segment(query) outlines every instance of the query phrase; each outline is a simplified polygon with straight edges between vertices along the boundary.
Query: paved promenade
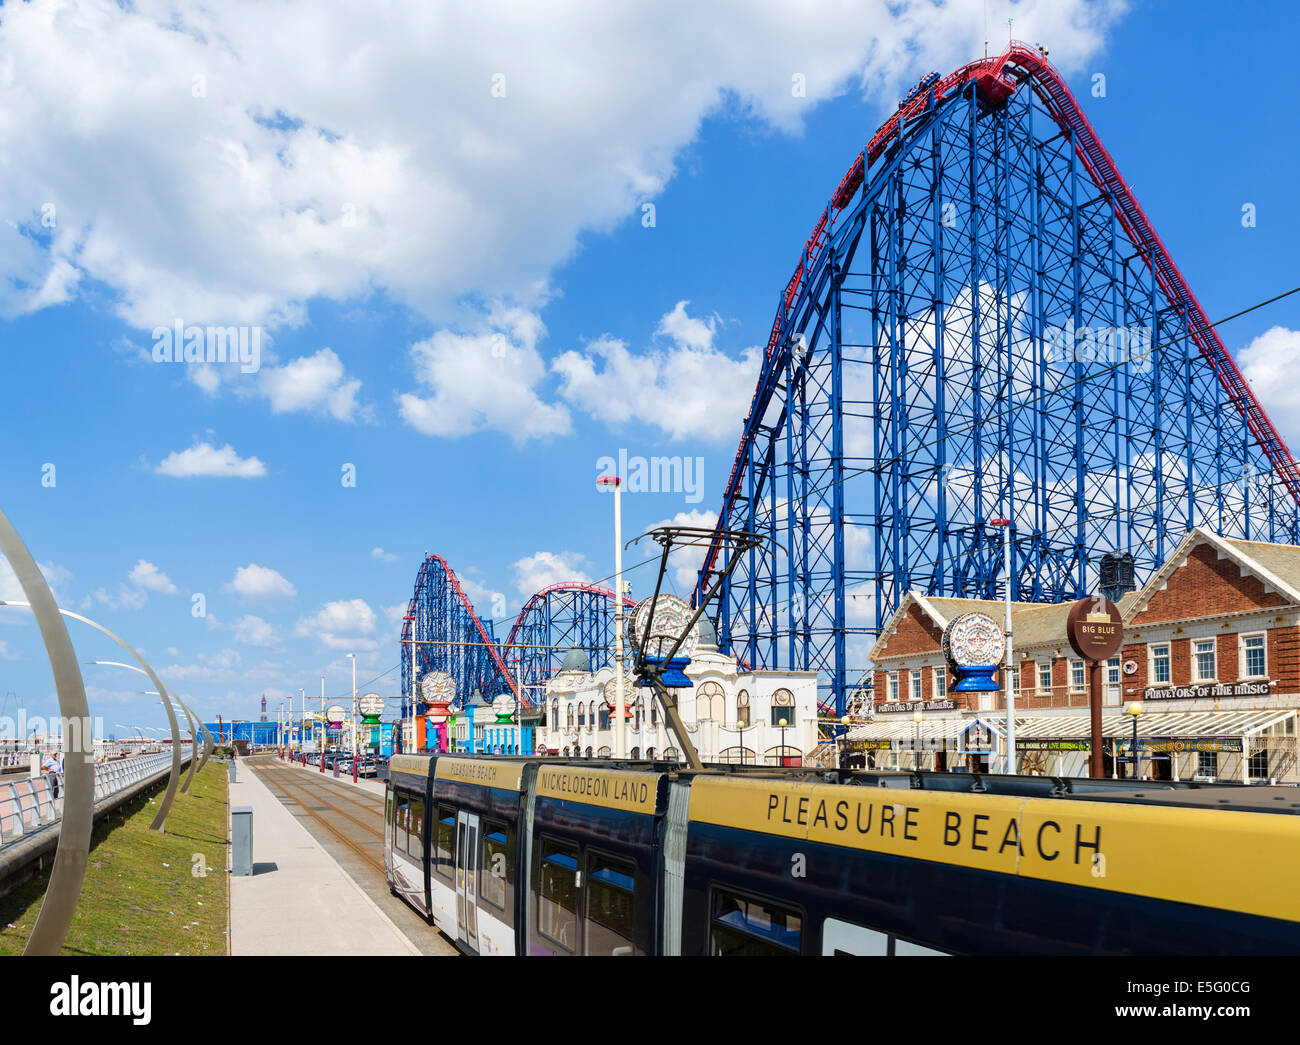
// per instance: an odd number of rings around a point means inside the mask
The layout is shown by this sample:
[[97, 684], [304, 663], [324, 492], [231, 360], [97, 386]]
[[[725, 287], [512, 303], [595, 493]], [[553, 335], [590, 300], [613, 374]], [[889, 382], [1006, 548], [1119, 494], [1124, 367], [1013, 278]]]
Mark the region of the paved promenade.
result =
[[237, 763], [238, 781], [230, 785], [230, 807], [252, 806], [254, 875], [231, 877], [231, 950], [234, 955], [401, 955], [421, 953], [291, 814], [241, 758]]

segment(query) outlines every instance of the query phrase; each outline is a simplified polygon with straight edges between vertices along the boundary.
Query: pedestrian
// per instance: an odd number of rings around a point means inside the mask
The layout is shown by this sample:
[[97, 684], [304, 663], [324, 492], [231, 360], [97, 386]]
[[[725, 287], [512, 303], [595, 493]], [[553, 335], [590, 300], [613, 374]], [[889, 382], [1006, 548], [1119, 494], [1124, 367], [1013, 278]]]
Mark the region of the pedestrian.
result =
[[59, 779], [61, 768], [59, 760], [53, 751], [46, 753], [42, 766], [48, 778], [51, 788], [53, 799], [59, 799]]

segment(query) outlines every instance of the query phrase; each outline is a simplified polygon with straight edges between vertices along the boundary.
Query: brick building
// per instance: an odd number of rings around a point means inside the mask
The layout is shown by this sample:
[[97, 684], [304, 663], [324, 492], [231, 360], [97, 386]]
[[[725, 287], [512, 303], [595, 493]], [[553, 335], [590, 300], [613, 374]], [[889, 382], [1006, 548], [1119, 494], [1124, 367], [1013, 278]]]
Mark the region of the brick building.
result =
[[[1102, 665], [1104, 760], [1110, 775], [1127, 775], [1135, 716], [1144, 778], [1296, 781], [1297, 710], [1300, 706], [1300, 547], [1226, 539], [1199, 529], [1192, 531], [1139, 591], [1127, 593], [1118, 604], [1126, 624], [1122, 654]], [[998, 762], [1005, 722], [1004, 693], [958, 693], [941, 651], [942, 630], [957, 614], [977, 610], [1004, 621], [1004, 602], [928, 597], [913, 591], [906, 596], [871, 649], [874, 721], [850, 732], [849, 747], [871, 752], [874, 765], [984, 770]], [[1018, 771], [1086, 776], [1090, 750], [1089, 665], [1077, 657], [1065, 639], [1068, 604], [1012, 603]], [[1128, 713], [1137, 701], [1142, 714]]]

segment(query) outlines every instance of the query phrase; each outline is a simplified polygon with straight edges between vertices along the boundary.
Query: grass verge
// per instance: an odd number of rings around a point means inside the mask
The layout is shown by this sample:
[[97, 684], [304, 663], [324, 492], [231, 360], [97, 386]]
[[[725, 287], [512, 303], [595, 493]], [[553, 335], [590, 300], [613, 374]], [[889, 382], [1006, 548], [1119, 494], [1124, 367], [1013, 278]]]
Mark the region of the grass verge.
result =
[[[188, 795], [177, 793], [162, 834], [149, 830], [163, 791], [133, 800], [95, 823], [85, 882], [62, 953], [72, 955], [226, 955], [229, 918], [226, 851], [228, 788], [225, 765], [213, 762], [196, 774]], [[48, 869], [0, 900], [0, 954], [21, 954], [38, 914], [48, 881]]]

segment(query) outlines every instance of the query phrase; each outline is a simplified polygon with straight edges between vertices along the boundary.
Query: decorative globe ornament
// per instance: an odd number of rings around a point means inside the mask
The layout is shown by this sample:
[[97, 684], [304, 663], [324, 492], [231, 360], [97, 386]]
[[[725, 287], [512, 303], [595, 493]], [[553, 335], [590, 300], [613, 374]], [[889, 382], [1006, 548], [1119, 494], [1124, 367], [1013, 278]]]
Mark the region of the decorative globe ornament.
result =
[[[657, 600], [648, 598], [639, 602], [633, 613], [629, 638], [645, 655], [647, 663], [662, 668], [661, 679], [665, 686], [676, 688], [690, 688], [693, 684], [684, 671], [698, 643], [698, 628], [692, 628], [688, 634], [686, 628], [694, 613], [686, 601], [675, 595], [661, 594]], [[683, 633], [685, 638], [675, 656], [665, 661]], [[639, 685], [649, 685], [649, 679], [643, 679]]]
[[[616, 714], [617, 694], [617, 676], [605, 683], [602, 689], [603, 699], [612, 717]], [[635, 702], [633, 698], [633, 682], [624, 674], [624, 707], [625, 719], [630, 719], [633, 714]]]
[[498, 724], [508, 724], [512, 722], [514, 713], [516, 709], [516, 701], [510, 693], [502, 693], [493, 698], [491, 711], [496, 717]]
[[421, 679], [420, 686], [421, 696], [426, 703], [449, 703], [455, 698], [456, 692], [455, 682], [452, 676], [445, 672], [434, 671], [427, 674]]
[[1006, 653], [1005, 637], [1001, 628], [993, 618], [981, 612], [968, 612], [955, 617], [945, 628], [942, 639], [942, 651], [958, 680], [954, 688], [957, 692], [999, 691], [1001, 687], [992, 679]]

